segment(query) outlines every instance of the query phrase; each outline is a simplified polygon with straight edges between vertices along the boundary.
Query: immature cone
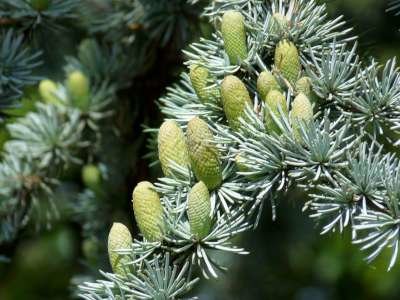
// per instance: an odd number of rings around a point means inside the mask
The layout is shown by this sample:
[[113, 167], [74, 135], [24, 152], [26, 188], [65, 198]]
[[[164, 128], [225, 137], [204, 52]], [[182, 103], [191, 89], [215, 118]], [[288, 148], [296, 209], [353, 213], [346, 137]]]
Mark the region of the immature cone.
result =
[[57, 90], [57, 86], [55, 82], [45, 79], [47, 80], [42, 80], [39, 85], [39, 93], [41, 97], [46, 103], [51, 104], [58, 105], [62, 104], [56, 95]]
[[220, 158], [219, 153], [216, 147], [213, 143], [214, 137], [206, 122], [195, 116], [188, 124], [187, 133], [187, 142], [190, 160], [191, 160], [191, 165], [196, 177], [199, 181], [203, 181], [210, 191], [221, 185], [222, 178]]
[[171, 176], [173, 173], [172, 165], [174, 163], [180, 166], [185, 167], [189, 166], [190, 164], [188, 152], [185, 137], [183, 132], [178, 123], [175, 121], [169, 120], [171, 121], [165, 121], [161, 126], [159, 130], [158, 139], [158, 148], [159, 158], [163, 172], [167, 176]]
[[31, 7], [37, 11], [43, 11], [49, 8], [51, 1], [52, 0], [30, 0], [30, 3]]
[[192, 234], [199, 240], [207, 236], [210, 231], [211, 227], [211, 208], [210, 195], [206, 185], [200, 181], [192, 187], [188, 195], [188, 205], [187, 212], [190, 226]]
[[305, 122], [309, 121], [313, 119], [313, 110], [312, 105], [310, 101], [307, 96], [302, 93], [300, 93], [294, 100], [292, 104], [291, 115], [291, 117], [292, 127], [296, 138], [300, 138], [299, 127], [300, 129], [299, 120], [301, 120]]
[[282, 40], [277, 46], [275, 52], [275, 57], [274, 61], [277, 68], [286, 79], [293, 85], [297, 80], [301, 71], [301, 67], [299, 54], [297, 48], [293, 43], [286, 40]]
[[237, 168], [240, 172], [244, 172], [248, 171], [248, 167], [245, 165], [245, 161], [246, 162], [241, 153], [240, 153], [236, 155], [235, 160], [235, 164]]
[[280, 91], [281, 89], [277, 81], [270, 71], [264, 71], [260, 73], [260, 74], [257, 81], [257, 91], [258, 91], [260, 95], [262, 100], [265, 100], [266, 97], [271, 90], [275, 90]]
[[213, 99], [219, 97], [219, 93], [218, 89], [214, 88], [209, 89], [208, 84], [210, 75], [208, 69], [202, 66], [194, 65], [190, 67], [189, 76], [193, 87], [198, 97], [202, 103], [212, 102]]
[[89, 165], [85, 165], [82, 169], [82, 180], [86, 187], [91, 188], [93, 190], [94, 190], [98, 188], [100, 184], [102, 179], [102, 175], [101, 172], [97, 166], [92, 164], [87, 164]]
[[89, 105], [90, 87], [89, 79], [80, 71], [74, 71], [68, 75], [67, 80], [67, 87], [69, 92], [72, 97], [73, 103], [76, 107], [84, 111], [88, 109]]
[[230, 60], [231, 64], [237, 64], [246, 58], [248, 54], [244, 18], [240, 12], [234, 11], [228, 11], [224, 13], [222, 18], [221, 29], [222, 36], [224, 43], [225, 50]]
[[305, 77], [301, 77], [296, 83], [295, 90], [296, 88], [296, 93], [298, 94], [302, 93], [308, 97], [312, 104], [313, 103], [316, 101], [317, 97], [312, 88], [311, 81], [311, 80], [309, 77], [303, 76]]
[[266, 107], [264, 117], [266, 127], [269, 132], [274, 132], [279, 133], [280, 131], [279, 126], [275, 123], [271, 114], [272, 113], [276, 118], [280, 118], [279, 107], [279, 105], [282, 111], [285, 115], [288, 115], [287, 105], [286, 104], [286, 100], [283, 94], [280, 92], [276, 90], [271, 90], [273, 91], [270, 91], [265, 99], [265, 105], [270, 109], [271, 113], [269, 111]]
[[132, 199], [135, 218], [140, 231], [147, 240], [152, 241], [161, 241], [163, 237], [164, 224], [163, 215], [163, 208], [158, 194], [155, 190], [153, 184], [144, 180], [143, 182], [138, 183], [133, 192], [133, 199]]
[[126, 256], [118, 254], [115, 250], [125, 249], [129, 249], [132, 245], [132, 237], [128, 228], [124, 224], [120, 223], [113, 223], [113, 224], [109, 233], [108, 240], [108, 252], [110, 264], [114, 273], [121, 275], [125, 275], [124, 269], [124, 265], [129, 262], [129, 258]]
[[251, 107], [251, 99], [246, 87], [240, 79], [232, 75], [228, 75], [223, 81], [221, 85], [221, 93], [224, 111], [227, 119], [230, 126], [233, 130], [238, 130], [241, 126], [239, 119], [245, 117], [245, 112], [246, 104], [249, 104]]
[[289, 27], [289, 21], [287, 17], [279, 13], [274, 13], [271, 20], [271, 34], [277, 35], [279, 36], [285, 33], [285, 32]]

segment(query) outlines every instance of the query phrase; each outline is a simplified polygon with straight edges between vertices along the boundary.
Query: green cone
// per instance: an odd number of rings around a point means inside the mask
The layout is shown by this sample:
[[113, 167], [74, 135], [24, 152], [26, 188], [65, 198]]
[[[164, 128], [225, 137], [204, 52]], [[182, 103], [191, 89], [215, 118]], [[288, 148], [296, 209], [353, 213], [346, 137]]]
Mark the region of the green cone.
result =
[[188, 206], [187, 210], [189, 222], [192, 234], [199, 240], [207, 236], [210, 231], [211, 227], [211, 208], [210, 195], [206, 185], [200, 181], [192, 187], [188, 195]]
[[163, 217], [163, 208], [158, 194], [155, 190], [153, 184], [144, 180], [143, 182], [138, 183], [133, 192], [133, 199], [132, 199], [135, 218], [140, 231], [147, 240], [152, 241], [161, 241], [163, 237], [164, 224]]
[[302, 93], [300, 93], [294, 100], [292, 104], [291, 113], [291, 117], [292, 127], [296, 138], [298, 139], [300, 138], [300, 134], [299, 129], [300, 128], [299, 121], [300, 120], [307, 122], [313, 119], [313, 110], [312, 105], [310, 101], [307, 96]]
[[232, 75], [228, 75], [223, 81], [221, 85], [221, 93], [224, 111], [227, 119], [230, 126], [233, 130], [238, 130], [240, 127], [240, 123], [239, 118], [245, 118], [245, 112], [246, 104], [249, 104], [251, 107], [251, 99], [246, 87], [242, 81], [237, 77]]
[[[265, 99], [265, 104], [271, 111], [275, 117], [279, 118], [280, 116], [279, 110], [278, 108], [280, 105], [282, 112], [286, 115], [288, 115], [286, 100], [283, 94], [280, 92], [276, 90], [271, 90], [273, 91], [270, 91]], [[273, 132], [280, 133], [280, 130], [278, 126], [274, 121], [268, 109], [265, 109], [264, 119], [267, 130], [272, 133]]]
[[92, 164], [87, 164], [89, 165], [85, 165], [82, 169], [82, 180], [86, 187], [87, 187], [93, 190], [97, 190], [98, 189], [102, 179], [102, 175], [98, 167]]
[[62, 102], [57, 98], [56, 93], [58, 89], [56, 83], [50, 80], [45, 79], [47, 80], [43, 80], [40, 82], [38, 90], [41, 97], [46, 103], [51, 104], [58, 105], [62, 105]]
[[299, 54], [297, 48], [293, 43], [286, 40], [282, 40], [277, 46], [275, 52], [275, 57], [274, 62], [276, 67], [281, 73], [284, 78], [288, 80], [290, 84], [295, 84], [299, 76], [301, 71], [301, 67]]
[[206, 122], [195, 116], [188, 124], [187, 133], [187, 140], [189, 155], [191, 161], [191, 165], [196, 177], [199, 181], [203, 181], [209, 190], [213, 190], [220, 185], [222, 180], [221, 165], [219, 153], [216, 147], [213, 143], [214, 137]]
[[172, 168], [172, 164], [175, 163], [183, 167], [186, 167], [190, 165], [189, 157], [185, 138], [184, 134], [178, 123], [175, 121], [170, 120], [166, 121], [161, 125], [158, 136], [158, 148], [159, 158], [163, 172], [165, 176], [171, 176], [173, 173]]
[[224, 43], [225, 50], [230, 60], [231, 64], [238, 64], [242, 60], [246, 58], [248, 54], [246, 36], [246, 31], [245, 26], [244, 19], [243, 15], [239, 12], [235, 11], [228, 11], [224, 13], [222, 19], [221, 30], [222, 36]]
[[308, 97], [312, 104], [316, 102], [318, 97], [312, 89], [311, 80], [309, 77], [303, 76], [305, 77], [301, 77], [296, 83], [296, 87], [295, 85], [296, 91], [297, 95], [298, 94], [302, 93]]
[[248, 169], [246, 165], [243, 163], [245, 163], [245, 159], [244, 159], [242, 154], [240, 153], [236, 155], [235, 160], [235, 164], [237, 168], [240, 172], [244, 172], [248, 171]]
[[264, 71], [260, 73], [260, 74], [257, 81], [257, 90], [260, 95], [260, 96], [263, 101], [267, 98], [266, 97], [271, 90], [275, 90], [280, 91], [281, 89], [276, 79], [272, 74], [272, 73], [268, 71]]
[[30, 0], [30, 3], [31, 7], [37, 11], [43, 11], [49, 8], [50, 4], [51, 4], [51, 0]]
[[189, 76], [193, 87], [199, 99], [203, 103], [207, 103], [212, 102], [213, 99], [219, 99], [219, 92], [217, 88], [208, 88], [210, 76], [208, 69], [202, 66], [194, 65], [190, 67]]
[[271, 34], [275, 35], [280, 36], [285, 33], [285, 32], [289, 27], [289, 23], [290, 23], [287, 17], [279, 13], [274, 13], [271, 20], [271, 28], [270, 30]]
[[132, 244], [132, 237], [128, 228], [124, 224], [115, 222], [112, 226], [109, 233], [108, 238], [108, 252], [110, 264], [114, 273], [121, 275], [125, 275], [124, 265], [129, 262], [129, 258], [126, 256], [118, 254], [115, 250], [131, 248]]
[[90, 98], [90, 85], [89, 80], [82, 72], [78, 71], [74, 71], [68, 75], [67, 80], [67, 87], [72, 99], [73, 104], [78, 108], [85, 111], [89, 108], [90, 101], [89, 96]]

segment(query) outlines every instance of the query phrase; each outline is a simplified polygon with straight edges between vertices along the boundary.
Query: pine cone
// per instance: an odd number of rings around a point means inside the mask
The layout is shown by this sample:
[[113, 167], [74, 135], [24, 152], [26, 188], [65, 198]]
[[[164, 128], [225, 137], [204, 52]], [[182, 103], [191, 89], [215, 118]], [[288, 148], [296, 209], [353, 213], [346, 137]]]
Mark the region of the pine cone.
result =
[[[271, 90], [273, 91], [270, 91], [265, 99], [265, 104], [271, 111], [276, 118], [280, 118], [280, 114], [278, 108], [280, 105], [282, 112], [286, 115], [288, 115], [288, 111], [285, 97], [282, 93], [276, 90]], [[268, 109], [266, 107], [264, 116], [264, 120], [266, 127], [269, 132], [273, 132], [280, 133], [280, 131], [279, 127], [274, 121]]]
[[200, 181], [192, 187], [188, 195], [188, 205], [187, 212], [190, 226], [192, 234], [199, 240], [207, 236], [210, 231], [211, 227], [211, 208], [210, 195], [206, 185]]
[[98, 167], [94, 165], [90, 164], [86, 165], [82, 168], [82, 180], [85, 185], [93, 190], [96, 190], [101, 182], [102, 179], [102, 175]]
[[292, 104], [291, 113], [291, 117], [292, 127], [296, 138], [300, 140], [300, 135], [299, 128], [300, 130], [299, 120], [301, 120], [305, 122], [309, 121], [313, 119], [313, 110], [312, 105], [310, 101], [307, 96], [301, 93], [294, 99], [294, 100]]
[[51, 4], [51, 0], [30, 0], [30, 3], [31, 7], [37, 11], [43, 11], [49, 8], [50, 4]]
[[120, 275], [125, 275], [124, 266], [129, 260], [128, 256], [121, 255], [116, 252], [116, 250], [130, 248], [132, 245], [132, 237], [128, 228], [124, 224], [115, 222], [112, 226], [109, 233], [108, 240], [108, 251], [109, 259], [113, 272]]
[[140, 231], [147, 240], [152, 241], [161, 241], [163, 237], [164, 224], [163, 217], [163, 208], [158, 194], [155, 190], [153, 184], [144, 180], [143, 182], [138, 183], [133, 192], [133, 199], [132, 199], [135, 218]]
[[275, 52], [275, 59], [274, 61], [277, 68], [281, 73], [283, 77], [289, 81], [289, 83], [294, 84], [297, 80], [299, 76], [301, 71], [301, 67], [299, 54], [297, 48], [293, 43], [286, 40], [282, 40], [277, 46]]
[[161, 125], [158, 136], [158, 146], [159, 158], [163, 172], [167, 176], [171, 176], [173, 172], [172, 169], [172, 162], [183, 167], [189, 166], [190, 164], [186, 142], [184, 134], [178, 123], [175, 121], [169, 120], [171, 121], [166, 121]]
[[224, 111], [227, 119], [230, 126], [233, 130], [238, 130], [240, 127], [240, 123], [239, 118], [245, 118], [245, 112], [246, 104], [252, 105], [250, 96], [245, 85], [240, 79], [232, 75], [228, 75], [223, 81], [221, 85], [221, 93]]
[[262, 100], [265, 101], [266, 98], [268, 94], [271, 90], [274, 90], [281, 91], [281, 90], [280, 86], [275, 78], [270, 71], [264, 71], [260, 73], [260, 74], [257, 81], [257, 90], [259, 93]]
[[298, 94], [302, 93], [308, 97], [312, 104], [316, 102], [318, 97], [312, 89], [311, 80], [309, 77], [303, 76], [305, 77], [301, 77], [296, 83], [295, 90], [296, 88], [296, 93]]
[[62, 105], [62, 102], [57, 98], [56, 93], [58, 89], [56, 83], [50, 80], [45, 79], [47, 80], [42, 80], [39, 85], [39, 93], [41, 97], [46, 103], [51, 104], [58, 105]]
[[222, 19], [221, 30], [222, 36], [224, 43], [225, 50], [230, 60], [231, 64], [237, 64], [241, 61], [247, 58], [248, 53], [247, 46], [245, 25], [243, 16], [240, 12], [234, 11], [228, 11], [224, 13]]
[[89, 104], [89, 93], [90, 85], [89, 80], [82, 72], [78, 71], [74, 71], [68, 75], [67, 82], [67, 87], [70, 94], [72, 98], [72, 103], [78, 108], [84, 111], [88, 110]]
[[191, 165], [196, 177], [199, 181], [203, 181], [210, 191], [212, 190], [220, 185], [222, 180], [221, 166], [219, 153], [216, 147], [213, 143], [214, 137], [206, 122], [195, 116], [188, 124], [187, 133], [187, 139], [189, 155], [191, 161]]
[[218, 89], [214, 88], [208, 88], [208, 84], [210, 75], [208, 69], [202, 66], [194, 65], [190, 67], [189, 76], [193, 87], [199, 99], [203, 103], [207, 103], [212, 102], [213, 99], [219, 99], [219, 93]]
[[286, 30], [288, 30], [290, 23], [287, 17], [279, 13], [274, 13], [271, 20], [271, 28], [270, 30], [271, 34], [278, 36], [280, 36], [284, 34]]

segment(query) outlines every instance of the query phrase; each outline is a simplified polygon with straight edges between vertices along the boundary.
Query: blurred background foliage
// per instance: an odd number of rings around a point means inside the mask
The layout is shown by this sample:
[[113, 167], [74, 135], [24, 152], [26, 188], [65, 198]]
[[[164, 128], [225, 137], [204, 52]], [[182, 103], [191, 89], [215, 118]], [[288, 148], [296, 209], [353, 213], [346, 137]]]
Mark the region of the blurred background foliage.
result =
[[[123, 43], [132, 54], [131, 59], [137, 59], [137, 50], [132, 50], [132, 44], [147, 51], [145, 58], [145, 67], [138, 69], [119, 92], [113, 124], [120, 132], [118, 138], [110, 133], [104, 145], [100, 160], [108, 166], [108, 174], [96, 196], [83, 194], [85, 201], [80, 207], [86, 218], [93, 218], [100, 228], [98, 234], [92, 237], [84, 236], [80, 216], [68, 218], [69, 201], [76, 198], [83, 185], [79, 168], [73, 168], [64, 174], [63, 183], [57, 190], [55, 197], [61, 208], [61, 219], [49, 230], [36, 235], [27, 234], [31, 228], [26, 228], [15, 241], [0, 247], [0, 300], [27, 299], [69, 299], [73, 292], [71, 283], [96, 274], [98, 268], [109, 270], [106, 250], [106, 234], [113, 221], [123, 222], [136, 232], [130, 200], [133, 187], [141, 180], [156, 178], [160, 173], [159, 167], [149, 168], [146, 158], [146, 136], [143, 132], [143, 124], [154, 127], [161, 123], [161, 116], [155, 101], [178, 76], [181, 69], [182, 55], [180, 50], [188, 43], [207, 31], [207, 26], [196, 18], [200, 8], [196, 7], [197, 11], [189, 16], [193, 28], [177, 39], [160, 39], [159, 32], [150, 31], [154, 38], [149, 45], [137, 41], [133, 42], [122, 30]], [[294, 190], [282, 196], [280, 214], [277, 222], [272, 222], [270, 213], [266, 208], [262, 222], [255, 232], [242, 236], [240, 243], [252, 253], [244, 257], [231, 256], [219, 258], [228, 261], [231, 267], [227, 275], [216, 281], [203, 282], [197, 289], [200, 299], [280, 299], [313, 300], [359, 299], [368, 300], [380, 299], [385, 300], [400, 298], [400, 266], [396, 266], [390, 273], [386, 272], [386, 257], [382, 257], [370, 266], [362, 261], [363, 256], [357, 248], [352, 246], [348, 236], [336, 234], [321, 237], [309, 219], [300, 213], [304, 197], [299, 191]], [[364, 57], [373, 56], [382, 62], [400, 52], [400, 18], [385, 12], [387, 1], [365, 0], [332, 0], [327, 3], [332, 16], [344, 15], [360, 39], [360, 50]], [[81, 17], [83, 23], [76, 26], [66, 26], [63, 31], [49, 32], [56, 37], [42, 34], [35, 37], [36, 44], [43, 46], [45, 62], [39, 71], [41, 75], [55, 79], [62, 78], [65, 55], [76, 55], [76, 45], [89, 34], [100, 37], [110, 44], [122, 41], [121, 37], [106, 35], [100, 22], [95, 24]], [[22, 107], [12, 112], [11, 116], [20, 116], [32, 109], [32, 103], [37, 98], [35, 88], [28, 92]], [[7, 138], [7, 133], [4, 129], [0, 131], [0, 147]], [[101, 201], [93, 207], [101, 207], [101, 211], [90, 210], [91, 201]], [[165, 29], [172, 35], [177, 35], [173, 28], [166, 22]], [[98, 12], [90, 10], [85, 6], [81, 11], [89, 16]], [[84, 1], [92, 5], [101, 5], [101, 1]], [[118, 28], [122, 24], [116, 21], [113, 27]], [[91, 28], [90, 33], [84, 28]], [[167, 10], [167, 6], [159, 9]]]

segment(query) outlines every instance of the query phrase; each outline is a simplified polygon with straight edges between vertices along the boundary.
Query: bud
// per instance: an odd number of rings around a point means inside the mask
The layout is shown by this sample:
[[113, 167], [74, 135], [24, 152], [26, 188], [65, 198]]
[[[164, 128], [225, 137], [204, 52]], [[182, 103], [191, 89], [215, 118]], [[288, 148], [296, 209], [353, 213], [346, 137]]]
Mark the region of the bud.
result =
[[109, 233], [108, 238], [108, 252], [110, 264], [114, 273], [121, 275], [125, 275], [124, 269], [124, 265], [129, 262], [129, 258], [126, 256], [118, 254], [116, 251], [117, 250], [130, 248], [132, 245], [132, 237], [128, 228], [124, 224], [115, 222], [112, 226]]
[[161, 125], [158, 136], [158, 148], [159, 158], [163, 172], [167, 176], [171, 176], [173, 172], [172, 169], [172, 162], [173, 162], [183, 167], [189, 166], [190, 164], [186, 142], [184, 134], [182, 130], [176, 121], [166, 121]]
[[101, 182], [102, 178], [102, 175], [98, 167], [92, 164], [87, 164], [89, 165], [85, 165], [82, 169], [82, 180], [86, 187], [87, 187], [93, 190], [96, 190]]
[[161, 241], [163, 237], [164, 224], [163, 217], [163, 208], [158, 194], [155, 190], [154, 186], [150, 182], [145, 181], [138, 183], [133, 192], [133, 199], [132, 199], [135, 218], [140, 231], [147, 240], [152, 241]]
[[50, 80], [45, 79], [47, 80], [42, 80], [39, 85], [39, 93], [41, 97], [47, 104], [62, 105], [62, 102], [57, 98], [56, 94], [58, 89], [56, 83]]
[[236, 130], [240, 128], [240, 123], [239, 118], [245, 117], [245, 112], [246, 104], [249, 104], [251, 107], [251, 101], [250, 96], [245, 85], [240, 79], [232, 75], [228, 75], [230, 76], [225, 77], [221, 85], [221, 93], [224, 111], [229, 124], [232, 129]]
[[190, 226], [192, 234], [199, 240], [207, 236], [210, 231], [211, 227], [211, 208], [210, 195], [206, 185], [200, 181], [192, 187], [188, 195], [188, 205], [187, 212]]
[[240, 153], [236, 155], [235, 160], [235, 164], [239, 172], [246, 172], [248, 171], [248, 167], [245, 164], [246, 161], [241, 153]]
[[30, 0], [30, 3], [31, 7], [37, 11], [43, 11], [49, 8], [50, 4], [51, 4], [51, 0]]
[[301, 71], [301, 67], [299, 54], [297, 48], [293, 43], [286, 40], [282, 40], [277, 46], [275, 52], [275, 60], [274, 60], [276, 68], [281, 72], [282, 76], [286, 79], [292, 84], [296, 82], [299, 76]]
[[225, 50], [230, 60], [231, 64], [238, 64], [242, 60], [246, 58], [248, 54], [245, 27], [244, 18], [240, 12], [234, 11], [228, 11], [224, 13], [222, 19], [221, 30], [222, 36], [224, 43]]
[[297, 82], [295, 87], [296, 89], [296, 93], [298, 94], [302, 93], [308, 97], [311, 102], [311, 103], [315, 103], [317, 100], [317, 96], [312, 89], [311, 80], [309, 77], [301, 77]]
[[300, 129], [299, 122], [297, 121], [301, 120], [306, 122], [312, 120], [313, 118], [313, 110], [312, 105], [309, 99], [304, 94], [300, 93], [294, 100], [292, 104], [291, 114], [291, 118], [292, 126], [295, 136], [298, 140], [300, 138], [299, 127]]
[[211, 102], [213, 98], [219, 98], [219, 93], [218, 89], [214, 88], [209, 89], [208, 85], [209, 77], [210, 77], [208, 69], [202, 66], [194, 65], [190, 67], [189, 76], [193, 87], [199, 99], [202, 103], [206, 103]]
[[220, 185], [222, 180], [222, 176], [220, 158], [218, 150], [213, 143], [214, 139], [213, 135], [206, 122], [195, 116], [188, 124], [187, 133], [187, 139], [189, 155], [191, 162], [192, 168], [198, 180], [203, 181], [210, 191], [212, 190]]
[[[276, 118], [280, 118], [280, 115], [278, 107], [280, 106], [282, 111], [285, 115], [288, 115], [286, 100], [283, 94], [277, 90], [273, 90], [268, 93], [268, 94], [265, 100], [265, 105], [269, 108], [271, 112]], [[271, 132], [281, 133], [279, 127], [274, 121], [268, 109], [266, 107], [264, 117], [266, 127], [270, 133]]]
[[279, 13], [274, 13], [271, 20], [271, 28], [270, 30], [271, 34], [279, 36], [283, 35], [285, 32], [289, 27], [289, 21], [287, 17]]
[[262, 100], [265, 101], [266, 97], [271, 90], [275, 90], [280, 91], [281, 89], [277, 81], [270, 71], [264, 71], [260, 73], [260, 74], [257, 81], [257, 91], [258, 91], [260, 95]]
[[89, 79], [80, 71], [74, 71], [68, 75], [67, 82], [67, 87], [70, 94], [72, 98], [72, 103], [78, 108], [84, 111], [88, 109], [89, 105], [90, 87]]

